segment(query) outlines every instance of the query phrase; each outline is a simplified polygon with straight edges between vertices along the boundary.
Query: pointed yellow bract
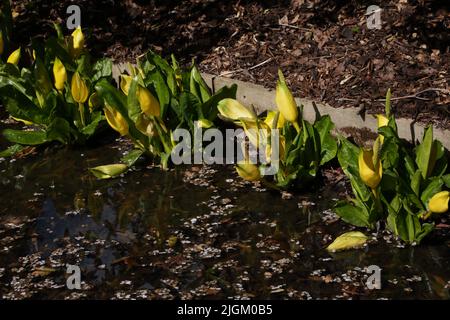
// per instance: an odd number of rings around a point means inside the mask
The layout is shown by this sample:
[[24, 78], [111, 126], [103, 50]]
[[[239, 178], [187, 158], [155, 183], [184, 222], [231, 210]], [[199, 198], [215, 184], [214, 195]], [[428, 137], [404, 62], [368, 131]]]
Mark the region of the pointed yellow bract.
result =
[[84, 44], [85, 38], [84, 40], [84, 35], [80, 26], [78, 26], [74, 31], [71, 36], [70, 43], [70, 52], [72, 56], [72, 57], [76, 58], [80, 55], [84, 48]]
[[65, 83], [67, 79], [67, 73], [65, 68], [63, 64], [60, 60], [60, 59], [56, 57], [54, 62], [53, 69], [54, 81], [55, 81], [54, 85], [57, 90], [62, 91], [64, 88]]
[[372, 189], [375, 189], [379, 184], [381, 180], [382, 176], [382, 165], [380, 160], [377, 161], [376, 165], [374, 165], [373, 158], [373, 150], [367, 150], [361, 149], [358, 159], [359, 171], [360, 176], [363, 182]]
[[444, 213], [448, 211], [448, 207], [450, 198], [450, 192], [448, 191], [441, 191], [433, 196], [430, 200], [429, 203], [429, 210], [434, 213]]
[[71, 85], [71, 90], [72, 96], [75, 101], [79, 103], [85, 103], [88, 98], [89, 94], [89, 90], [85, 82], [81, 77], [78, 72], [75, 72], [75, 73], [72, 78]]
[[236, 100], [231, 98], [227, 98], [222, 100], [218, 103], [218, 110], [221, 115], [226, 118], [235, 121], [241, 119], [239, 118], [255, 119], [256, 115]]
[[[385, 116], [381, 114], [378, 114], [377, 117], [377, 122], [378, 128], [380, 128], [388, 125], [389, 123], [389, 119]], [[380, 135], [380, 142], [383, 143], [384, 141], [384, 136]]]
[[124, 74], [122, 75], [120, 75], [120, 87], [122, 91], [125, 95], [128, 95], [128, 92], [132, 81], [132, 77], [128, 75]]
[[147, 88], [139, 86], [137, 92], [139, 102], [143, 113], [150, 117], [150, 116], [159, 117], [160, 115], [160, 105], [158, 101]]
[[7, 63], [14, 64], [14, 65], [18, 65], [21, 55], [21, 49], [19, 46], [19, 48], [15, 50], [15, 51], [11, 53], [7, 60]]
[[264, 121], [270, 128], [279, 129], [283, 128], [285, 123], [285, 120], [282, 114], [280, 113], [279, 112], [278, 120], [276, 124], [276, 126], [274, 126], [274, 120], [277, 113], [278, 112], [274, 111], [270, 110], [272, 111], [268, 111], [266, 118]]
[[127, 135], [129, 130], [128, 124], [125, 118], [115, 109], [109, 106], [104, 107], [104, 113], [107, 121], [110, 126], [116, 131], [120, 133], [123, 136]]
[[276, 104], [278, 109], [283, 116], [286, 120], [292, 123], [297, 123], [298, 114], [298, 110], [297, 105], [293, 96], [286, 84], [283, 76], [280, 69], [279, 74], [279, 80], [276, 87]]
[[367, 240], [367, 236], [362, 233], [358, 231], [352, 231], [343, 234], [338, 237], [327, 247], [327, 251], [334, 252], [344, 250], [357, 248], [361, 247], [365, 244]]
[[245, 180], [250, 181], [257, 181], [261, 179], [261, 174], [257, 165], [247, 162], [241, 162], [236, 165], [236, 169], [239, 176]]

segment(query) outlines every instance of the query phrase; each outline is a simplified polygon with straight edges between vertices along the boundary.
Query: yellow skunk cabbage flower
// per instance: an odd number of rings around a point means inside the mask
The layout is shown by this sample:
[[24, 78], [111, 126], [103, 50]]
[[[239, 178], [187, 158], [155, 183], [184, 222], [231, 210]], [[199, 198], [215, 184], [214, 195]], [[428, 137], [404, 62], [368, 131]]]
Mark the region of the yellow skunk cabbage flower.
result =
[[65, 68], [63, 64], [60, 60], [60, 59], [56, 57], [54, 62], [53, 69], [54, 81], [55, 81], [54, 85], [57, 90], [62, 91], [64, 88], [65, 83], [67, 79], [67, 73]]
[[21, 49], [20, 47], [13, 52], [12, 52], [10, 56], [8, 57], [7, 62], [8, 63], [16, 65], [18, 65], [21, 55]]
[[441, 191], [433, 196], [430, 200], [428, 205], [429, 209], [432, 213], [444, 213], [448, 211], [448, 207], [450, 198], [450, 192], [448, 191]]
[[127, 135], [129, 129], [128, 124], [125, 118], [115, 109], [107, 105], [104, 109], [105, 116], [108, 123], [114, 130], [118, 132], [123, 136]]
[[77, 58], [81, 53], [84, 47], [84, 41], [85, 41], [83, 32], [82, 31], [80, 26], [78, 26], [74, 31], [71, 36], [70, 43], [70, 49], [72, 57]]
[[79, 103], [85, 103], [88, 98], [89, 94], [89, 90], [86, 84], [77, 71], [75, 73], [72, 78], [71, 85], [71, 90], [72, 96], [75, 101]]
[[382, 169], [381, 160], [378, 159], [375, 165], [373, 159], [373, 150], [367, 150], [361, 149], [358, 159], [359, 169], [359, 173], [361, 178], [364, 183], [372, 189], [376, 189], [380, 182], [382, 177]]
[[236, 121], [242, 118], [254, 119], [257, 116], [253, 112], [245, 107], [235, 99], [227, 98], [222, 100], [218, 104], [218, 110], [223, 117]]
[[0, 30], [0, 55], [2, 55], [4, 50], [4, 41], [2, 32]]
[[[378, 114], [377, 117], [377, 122], [378, 128], [380, 128], [388, 125], [389, 123], [389, 119], [385, 116], [381, 114]], [[380, 135], [380, 142], [383, 143], [384, 141], [384, 136]]]
[[352, 231], [343, 234], [338, 237], [327, 247], [327, 251], [332, 252], [333, 252], [350, 249], [359, 248], [363, 246], [366, 242], [368, 238], [367, 237], [367, 236], [362, 233], [358, 231]]
[[124, 74], [125, 75], [120, 75], [120, 87], [122, 91], [125, 95], [128, 95], [128, 92], [132, 81], [132, 77]]
[[138, 99], [139, 102], [143, 113], [150, 117], [150, 116], [159, 117], [160, 115], [160, 105], [158, 101], [147, 88], [139, 86], [137, 91]]
[[250, 181], [257, 181], [261, 179], [261, 174], [257, 165], [247, 162], [241, 162], [236, 165], [236, 170], [239, 176], [245, 180]]
[[276, 96], [275, 98], [277, 107], [281, 114], [285, 119], [293, 124], [297, 130], [300, 131], [300, 127], [299, 127], [297, 122], [298, 114], [298, 110], [297, 105], [293, 96], [291, 92], [287, 86], [283, 75], [280, 69], [279, 71], [279, 80], [276, 87]]
[[270, 128], [274, 128], [279, 129], [283, 128], [285, 123], [285, 120], [282, 114], [280, 113], [278, 117], [278, 120], [276, 126], [272, 126], [274, 125], [274, 120], [277, 113], [276, 111], [268, 111], [266, 119], [264, 121]]
[[118, 164], [105, 165], [92, 168], [89, 169], [91, 173], [93, 173], [97, 178], [102, 179], [108, 179], [113, 178], [125, 172], [128, 168], [128, 166], [120, 163]]

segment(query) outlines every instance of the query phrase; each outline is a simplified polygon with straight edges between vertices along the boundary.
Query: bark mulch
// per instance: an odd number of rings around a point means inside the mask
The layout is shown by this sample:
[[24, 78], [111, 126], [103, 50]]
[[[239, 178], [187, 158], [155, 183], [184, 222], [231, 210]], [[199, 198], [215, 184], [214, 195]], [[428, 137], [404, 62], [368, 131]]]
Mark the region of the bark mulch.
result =
[[[278, 66], [282, 69], [295, 95], [329, 103], [334, 107], [357, 107], [368, 113], [382, 112], [385, 92], [390, 87], [393, 93], [393, 106], [397, 116], [413, 118], [420, 122], [433, 124], [440, 127], [450, 128], [450, 106], [449, 67], [450, 61], [449, 38], [450, 17], [448, 1], [423, 0], [349, 1], [310, 0], [270, 1], [217, 0], [151, 1], [78, 0], [74, 2], [82, 7], [82, 25], [88, 30], [90, 46], [96, 54], [104, 53], [117, 61], [129, 61], [149, 49], [165, 54], [174, 53], [186, 63], [194, 57], [203, 71], [261, 84], [273, 88], [276, 82]], [[31, 36], [46, 36], [52, 32], [52, 22], [67, 18], [66, 9], [73, 1], [30, 0], [14, 1], [16, 41], [26, 44]], [[365, 12], [369, 5], [380, 5], [382, 26], [379, 30], [367, 28]]]

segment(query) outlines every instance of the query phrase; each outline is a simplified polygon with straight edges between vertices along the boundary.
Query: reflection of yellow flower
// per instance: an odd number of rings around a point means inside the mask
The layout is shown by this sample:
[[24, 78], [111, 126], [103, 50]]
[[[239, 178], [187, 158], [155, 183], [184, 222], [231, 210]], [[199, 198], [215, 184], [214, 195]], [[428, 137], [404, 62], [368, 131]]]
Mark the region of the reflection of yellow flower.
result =
[[254, 164], [247, 162], [243, 162], [236, 165], [236, 169], [239, 176], [245, 180], [250, 181], [257, 181], [261, 179], [261, 175], [258, 166]]
[[160, 116], [160, 105], [158, 101], [147, 88], [139, 86], [138, 89], [137, 93], [142, 112], [148, 116], [153, 116], [157, 117]]
[[105, 116], [108, 123], [114, 130], [118, 132], [123, 136], [127, 135], [129, 129], [128, 124], [126, 120], [122, 115], [122, 114], [115, 109], [107, 105], [104, 109]]
[[64, 86], [67, 79], [67, 73], [65, 68], [63, 64], [60, 60], [60, 59], [56, 57], [54, 62], [53, 69], [54, 78], [55, 84], [55, 88], [60, 91], [64, 89]]
[[21, 55], [21, 48], [19, 47], [18, 49], [11, 53], [7, 60], [7, 63], [14, 64], [14, 65], [18, 65]]
[[359, 173], [361, 178], [364, 183], [372, 189], [375, 189], [379, 184], [381, 180], [382, 176], [382, 167], [381, 160], [378, 159], [377, 163], [374, 166], [373, 155], [373, 150], [367, 150], [361, 149], [358, 159], [359, 169]]
[[450, 192], [448, 191], [441, 191], [433, 196], [430, 200], [429, 203], [429, 210], [434, 213], [444, 213], [448, 211], [448, 207], [450, 196]]
[[78, 72], [75, 72], [75, 73], [72, 78], [71, 86], [71, 90], [72, 96], [75, 101], [79, 103], [85, 103], [88, 98], [89, 94], [89, 90], [85, 82], [81, 77]]

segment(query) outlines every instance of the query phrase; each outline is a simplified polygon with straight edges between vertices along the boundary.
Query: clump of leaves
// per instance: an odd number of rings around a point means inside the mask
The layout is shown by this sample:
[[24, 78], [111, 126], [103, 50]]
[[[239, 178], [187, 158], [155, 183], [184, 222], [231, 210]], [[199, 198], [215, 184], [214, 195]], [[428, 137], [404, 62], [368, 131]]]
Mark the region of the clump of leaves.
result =
[[[338, 160], [345, 173], [349, 177], [355, 198], [349, 202], [345, 201], [338, 204], [335, 209], [338, 215], [345, 221], [357, 226], [373, 228], [379, 222], [384, 222], [391, 231], [407, 243], [418, 243], [433, 230], [434, 224], [431, 220], [434, 214], [441, 214], [448, 210], [448, 196], [437, 197], [432, 201], [433, 197], [439, 194], [445, 187], [450, 189], [450, 175], [448, 171], [448, 161], [447, 152], [440, 141], [433, 139], [433, 129], [430, 125], [425, 130], [422, 141], [418, 146], [412, 147], [399, 138], [395, 118], [390, 111], [390, 90], [386, 98], [386, 108], [385, 115], [377, 115], [379, 136], [375, 142], [372, 150], [366, 150], [357, 146], [345, 139], [341, 138], [338, 154]], [[439, 211], [432, 208], [443, 208]]]
[[2, 101], [11, 117], [17, 121], [23, 122], [27, 127], [23, 130], [4, 130], [3, 135], [11, 142], [17, 144], [2, 153], [3, 156], [10, 155], [19, 150], [26, 145], [38, 145], [53, 141], [57, 141], [64, 144], [82, 144], [95, 133], [99, 124], [104, 118], [102, 114], [102, 103], [93, 89], [98, 80], [112, 81], [112, 62], [107, 59], [101, 59], [93, 63], [88, 52], [84, 47], [84, 37], [81, 28], [77, 28], [70, 36], [64, 37], [59, 26], [55, 25], [58, 36], [47, 40], [44, 44], [39, 42], [33, 43], [32, 58], [32, 66], [20, 68], [18, 64], [8, 63], [0, 65], [0, 92]]
[[233, 99], [222, 100], [219, 104], [220, 115], [223, 119], [234, 122], [238, 126], [242, 127], [251, 147], [259, 157], [250, 158], [248, 150], [248, 144], [243, 144], [243, 161], [238, 162], [236, 169], [238, 173], [243, 179], [251, 181], [261, 180], [269, 186], [274, 186], [273, 181], [277, 188], [287, 188], [293, 185], [304, 186], [318, 175], [321, 167], [335, 157], [337, 152], [337, 142], [331, 134], [334, 125], [328, 115], [324, 116], [318, 115], [316, 121], [312, 124], [305, 120], [302, 116], [303, 105], [299, 109], [280, 70], [275, 99], [278, 111], [269, 111], [266, 116], [257, 116], [254, 110], [249, 109]]
[[[213, 94], [194, 64], [185, 70], [181, 68], [175, 58], [171, 56], [171, 62], [152, 52], [148, 52], [142, 60], [138, 60], [136, 67], [129, 65], [129, 74], [120, 75], [120, 90], [116, 88], [107, 81], [99, 81], [95, 87], [99, 96], [104, 103], [104, 110], [106, 118], [111, 127], [122, 135], [130, 138], [134, 142], [135, 148], [121, 160], [129, 167], [142, 155], [146, 155], [160, 163], [163, 168], [167, 168], [170, 164], [170, 157], [175, 144], [173, 137], [173, 131], [180, 128], [187, 129], [192, 134], [194, 130], [194, 121], [205, 127], [212, 127], [217, 116], [217, 103], [224, 98], [235, 98], [237, 86], [225, 87]], [[104, 175], [99, 172], [98, 168], [94, 168], [90, 171], [99, 178], [107, 178], [115, 176], [110, 174]], [[102, 166], [103, 170], [109, 166]], [[120, 169], [117, 174], [123, 173]]]

